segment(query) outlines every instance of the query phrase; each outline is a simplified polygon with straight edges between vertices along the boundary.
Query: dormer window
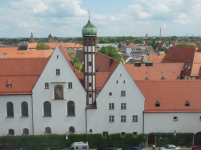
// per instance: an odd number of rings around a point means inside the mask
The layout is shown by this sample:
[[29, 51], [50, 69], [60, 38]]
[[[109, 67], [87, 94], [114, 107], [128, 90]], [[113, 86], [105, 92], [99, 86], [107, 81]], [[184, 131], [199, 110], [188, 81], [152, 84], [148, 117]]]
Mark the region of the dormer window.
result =
[[180, 79], [179, 75], [178, 77], [177, 75], [177, 79]]
[[161, 80], [165, 80], [165, 79], [162, 75]]
[[12, 88], [12, 85], [7, 85], [7, 88]]
[[185, 106], [190, 106], [190, 102], [188, 100], [185, 102]]
[[160, 102], [158, 100], [155, 104], [156, 107], [160, 107]]
[[145, 80], [149, 80], [148, 76], [147, 78], [146, 76]]

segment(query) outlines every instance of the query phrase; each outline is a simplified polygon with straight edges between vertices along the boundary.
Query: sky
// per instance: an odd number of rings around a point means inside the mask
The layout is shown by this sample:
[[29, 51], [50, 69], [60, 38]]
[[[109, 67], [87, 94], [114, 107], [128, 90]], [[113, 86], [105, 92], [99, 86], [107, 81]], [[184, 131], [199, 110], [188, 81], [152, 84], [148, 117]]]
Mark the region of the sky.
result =
[[82, 37], [82, 28], [87, 24], [89, 17], [88, 10], [90, 10], [90, 19], [93, 25], [95, 25], [98, 31], [98, 36], [131, 36], [135, 37], [148, 35], [149, 36], [159, 36], [161, 27], [161, 31], [162, 36], [187, 36], [196, 36], [201, 35], [201, 0], [0, 0], [0, 37], [30, 37], [32, 31], [35, 38], [36, 37], [47, 37], [50, 33], [54, 36], [59, 37]]

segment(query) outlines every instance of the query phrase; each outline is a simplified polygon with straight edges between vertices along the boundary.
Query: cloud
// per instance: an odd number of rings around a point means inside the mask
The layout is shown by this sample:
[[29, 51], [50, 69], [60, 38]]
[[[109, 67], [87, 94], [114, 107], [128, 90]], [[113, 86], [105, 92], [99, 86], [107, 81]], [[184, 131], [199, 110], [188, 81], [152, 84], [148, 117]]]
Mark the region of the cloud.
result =
[[167, 26], [164, 22], [163, 24], [163, 27], [166, 28], [167, 28]]
[[[200, 0], [150, 0], [132, 0], [131, 3], [116, 12], [104, 13], [104, 8], [101, 13], [94, 12], [91, 16], [91, 22], [98, 28], [98, 36], [141, 36], [147, 33], [151, 36], [158, 35], [159, 28], [162, 26], [164, 35], [178, 34], [183, 34], [184, 31], [195, 35], [201, 31], [199, 24], [201, 24], [201, 5]], [[31, 32], [34, 32], [34, 36], [39, 37], [47, 37], [51, 32], [53, 36], [73, 37], [81, 36], [81, 30], [88, 20], [88, 15], [87, 10], [83, 9], [80, 4], [87, 2], [83, 0], [18, 0], [20, 1], [10, 2], [10, 7], [4, 8], [0, 8], [0, 23], [1, 37], [29, 37]], [[95, 8], [100, 6], [87, 4], [91, 7]], [[118, 5], [122, 5], [120, 1]], [[116, 7], [117, 3], [112, 7]]]

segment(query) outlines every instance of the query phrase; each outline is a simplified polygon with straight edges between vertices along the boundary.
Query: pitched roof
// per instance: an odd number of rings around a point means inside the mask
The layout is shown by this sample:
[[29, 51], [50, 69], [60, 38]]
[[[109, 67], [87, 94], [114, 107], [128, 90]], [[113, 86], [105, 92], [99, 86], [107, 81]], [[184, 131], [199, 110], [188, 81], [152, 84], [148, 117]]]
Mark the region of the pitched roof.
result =
[[[98, 72], [110, 72], [110, 76], [112, 74], [120, 62], [117, 60], [111, 57], [98, 52], [96, 55], [96, 63], [95, 68], [98, 69]], [[114, 61], [112, 63], [110, 66], [110, 59]]]
[[[83, 45], [80, 45], [78, 42], [77, 44], [73, 43], [45, 43], [45, 44], [50, 46], [50, 49], [55, 49], [57, 44], [62, 45], [63, 45], [64, 48], [83, 48]], [[36, 49], [36, 47], [38, 43], [28, 43], [28, 49]]]
[[35, 50], [37, 49], [29, 50], [19, 50], [16, 48], [0, 48], [0, 57], [4, 56], [2, 57], [5, 58], [33, 58], [50, 57], [52, 54], [54, 50]]
[[132, 49], [137, 47], [133, 46], [135, 45], [124, 45], [124, 47], [131, 47]]
[[150, 80], [161, 80], [162, 76], [163, 77], [167, 80], [176, 80], [179, 75], [180, 78], [181, 71], [183, 68], [184, 63], [160, 63], [156, 64], [153, 64], [153, 66], [146, 66], [145, 64], [141, 64], [141, 67], [137, 67], [133, 64], [126, 64], [124, 65], [127, 70], [133, 79], [134, 81], [139, 80], [145, 80], [147, 77]]
[[102, 90], [102, 89], [106, 83], [110, 76], [110, 72], [97, 72], [96, 75], [96, 90]]
[[[184, 66], [186, 66], [185, 70], [181, 72], [183, 73], [182, 74], [190, 76], [198, 76], [201, 64], [201, 53], [197, 52], [196, 49], [197, 48], [183, 47], [171, 47], [168, 51], [162, 62], [162, 63], [169, 62], [173, 63], [178, 62], [184, 62]], [[186, 69], [189, 68], [191, 69]]]
[[[50, 58], [2, 58], [4, 59], [0, 59], [0, 71], [1, 69], [0, 76], [0, 95], [4, 95], [21, 94], [31, 94], [31, 92], [33, 88], [41, 74], [45, 67], [49, 59]], [[12, 88], [8, 88], [7, 85], [7, 84], [12, 83]]]
[[[164, 43], [165, 42], [161, 42], [161, 44], [160, 42], [156, 49], [159, 51], [160, 51], [160, 50], [162, 47]], [[157, 48], [158, 48], [159, 49], [157, 49]]]
[[[200, 100], [201, 94], [200, 90], [201, 86], [201, 80], [185, 80], [169, 81], [165, 80], [161, 81], [149, 81], [145, 80], [147, 81], [135, 81], [135, 82], [139, 88], [146, 99], [145, 104], [145, 113], [172, 112], [201, 112], [201, 105]], [[156, 101], [160, 101], [160, 107], [156, 107], [155, 105]], [[190, 106], [185, 106], [185, 104], [187, 100], [190, 102]]]
[[[157, 54], [149, 54], [149, 55], [145, 55], [146, 59], [146, 63], [150, 55], [150, 57], [151, 61], [154, 63], [161, 63], [166, 54], [159, 54], [161, 55]], [[144, 59], [144, 55], [143, 58], [140, 60], [143, 60]]]

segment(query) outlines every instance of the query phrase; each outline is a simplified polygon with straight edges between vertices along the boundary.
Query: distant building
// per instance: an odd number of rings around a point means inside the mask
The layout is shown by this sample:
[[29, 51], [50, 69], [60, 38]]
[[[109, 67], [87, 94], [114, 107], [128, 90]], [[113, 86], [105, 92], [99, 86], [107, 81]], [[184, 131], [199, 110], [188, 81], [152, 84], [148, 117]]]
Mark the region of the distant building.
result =
[[98, 43], [97, 46], [99, 46], [101, 49], [103, 46], [107, 47], [108, 46], [112, 46], [116, 48], [118, 48], [118, 45], [117, 45], [113, 43], [106, 43], [102, 44]]
[[31, 33], [30, 40], [29, 41], [30, 43], [34, 43], [33, 33]]

